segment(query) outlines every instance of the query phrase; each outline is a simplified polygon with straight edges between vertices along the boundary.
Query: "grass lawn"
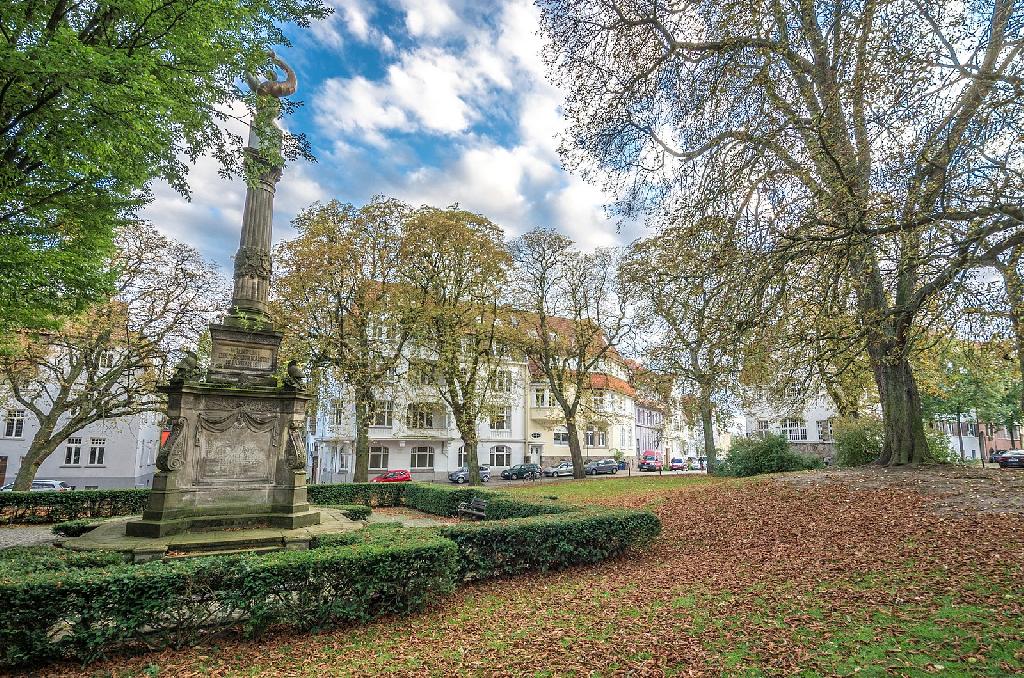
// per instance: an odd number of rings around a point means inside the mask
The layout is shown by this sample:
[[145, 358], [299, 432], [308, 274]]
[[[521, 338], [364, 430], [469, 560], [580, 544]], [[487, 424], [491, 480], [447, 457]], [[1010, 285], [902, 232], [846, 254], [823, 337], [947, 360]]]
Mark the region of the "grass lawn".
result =
[[664, 521], [664, 535], [646, 549], [601, 565], [463, 587], [436, 607], [419, 614], [314, 634], [280, 633], [251, 641], [218, 641], [205, 646], [118, 659], [87, 667], [51, 667], [55, 671], [85, 675], [247, 676], [408, 675], [714, 675], [1003, 676], [1024, 673], [1024, 523], [1022, 516], [938, 516], [923, 496], [899, 489], [858, 490], [834, 485], [793, 486], [767, 480], [719, 481], [697, 476], [644, 477], [524, 486], [509, 491], [557, 497], [573, 503], [652, 507]]

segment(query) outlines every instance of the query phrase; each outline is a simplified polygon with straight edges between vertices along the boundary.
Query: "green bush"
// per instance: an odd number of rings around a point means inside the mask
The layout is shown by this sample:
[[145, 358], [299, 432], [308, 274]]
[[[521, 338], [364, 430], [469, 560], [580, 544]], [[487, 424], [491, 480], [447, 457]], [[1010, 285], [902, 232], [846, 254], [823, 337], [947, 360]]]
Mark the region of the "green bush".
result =
[[58, 523], [52, 526], [51, 531], [58, 536], [71, 537], [78, 537], [96, 528], [101, 523], [91, 519], [81, 519]]
[[884, 438], [884, 430], [881, 418], [870, 415], [863, 415], [858, 417], [844, 417], [833, 420], [833, 431], [835, 451], [835, 461], [838, 466], [845, 467], [860, 466], [874, 462], [881, 456]]
[[660, 522], [652, 512], [632, 510], [599, 510], [595, 511], [574, 511], [563, 514], [543, 515], [512, 520], [486, 521], [446, 526], [439, 529], [440, 534], [458, 544], [461, 578], [465, 580], [485, 579], [532, 571], [544, 571], [576, 565], [594, 563], [623, 553], [629, 546], [649, 541], [660, 533]]
[[354, 504], [360, 504], [368, 506], [396, 506], [401, 505], [404, 492], [408, 483], [342, 483], [340, 484], [315, 484], [307, 486], [307, 495], [311, 503], [323, 505]]
[[104, 567], [123, 564], [126, 560], [121, 553], [109, 551], [89, 551], [81, 552], [41, 545], [35, 546], [0, 549], [0, 584], [7, 583], [23, 577], [29, 574], [48, 572], [61, 572], [71, 570]]
[[786, 472], [819, 468], [823, 465], [820, 460], [793, 452], [786, 438], [780, 435], [767, 435], [762, 438], [742, 438], [734, 441], [727, 457], [718, 464], [715, 470], [716, 475], [724, 476], [743, 477], [769, 473]]
[[32, 492], [0, 492], [0, 524], [21, 523], [46, 523], [142, 513], [147, 503], [149, 494], [148, 489], [118, 489], [114, 490], [79, 490], [63, 492], [54, 491]]
[[372, 510], [370, 506], [359, 504], [340, 504], [336, 505], [316, 505], [320, 508], [327, 508], [339, 510], [347, 518], [351, 520], [365, 520], [370, 517]]
[[951, 444], [951, 436], [942, 430], [925, 425], [925, 434], [929, 458], [933, 461], [941, 463], [963, 463], [964, 461], [959, 452], [954, 450]]
[[458, 570], [458, 552], [454, 543], [435, 534], [410, 530], [399, 540], [387, 537], [389, 531], [368, 531], [357, 543], [299, 551], [153, 562], [141, 565], [119, 565], [96, 569], [39, 570], [24, 576], [0, 580], [0, 597], [4, 606], [0, 627], [0, 666], [18, 666], [52, 659], [75, 659], [87, 662], [121, 649], [184, 645], [211, 631], [239, 627], [247, 635], [257, 634], [272, 625], [283, 624], [303, 629], [313, 629], [341, 623], [362, 622], [378, 615], [407, 613], [419, 609], [434, 598], [453, 589]]
[[469, 501], [476, 495], [488, 495], [492, 494], [482, 489], [457, 487], [422, 483], [407, 483], [403, 498], [403, 505], [418, 510], [435, 515], [446, 516], [455, 516], [459, 503]]

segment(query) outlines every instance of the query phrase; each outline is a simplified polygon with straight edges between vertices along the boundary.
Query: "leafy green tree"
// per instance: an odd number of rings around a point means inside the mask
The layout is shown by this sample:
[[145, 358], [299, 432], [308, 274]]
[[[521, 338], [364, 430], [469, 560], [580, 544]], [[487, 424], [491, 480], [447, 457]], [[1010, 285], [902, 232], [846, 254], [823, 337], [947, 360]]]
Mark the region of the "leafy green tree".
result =
[[454, 207], [443, 209], [424, 206], [409, 216], [404, 225], [405, 268], [403, 282], [412, 289], [417, 317], [413, 338], [419, 352], [420, 368], [436, 385], [438, 394], [451, 411], [463, 443], [470, 485], [480, 485], [478, 446], [480, 420], [494, 405], [495, 396], [501, 391], [503, 347], [499, 339], [501, 312], [499, 302], [511, 262], [502, 229], [483, 216]]
[[911, 362], [928, 320], [969, 272], [1024, 240], [1023, 183], [1018, 169], [1024, 156], [1024, 102], [1019, 93], [1024, 71], [1024, 53], [1019, 48], [1019, 8], [1007, 0], [978, 4], [923, 0], [914, 3], [747, 0], [706, 0], [672, 5], [638, 0], [540, 0], [542, 29], [551, 42], [548, 57], [556, 82], [567, 91], [566, 116], [570, 122], [564, 156], [569, 163], [603, 179], [620, 198], [614, 208], [626, 217], [652, 216], [676, 223], [695, 222], [710, 215], [728, 215], [778, 275], [794, 269], [809, 270], [802, 292], [810, 300], [832, 300], [847, 292], [880, 399], [885, 427], [883, 464], [919, 463], [928, 456], [920, 394]]
[[354, 481], [366, 482], [369, 474], [369, 428], [381, 403], [392, 398], [397, 374], [414, 325], [414, 311], [407, 286], [401, 283], [406, 264], [404, 220], [413, 212], [407, 204], [379, 196], [360, 208], [335, 201], [306, 209], [294, 219], [299, 236], [280, 245], [275, 253], [278, 269], [274, 282], [274, 312], [299, 352], [308, 356], [313, 370], [327, 370], [330, 377], [337, 378], [351, 390], [355, 407], [356, 430]]
[[[304, 25], [329, 13], [320, 0], [234, 0], [198, 4], [190, 0], [167, 0], [159, 3], [28, 0], [0, 6], [0, 220], [0, 333], [13, 327], [44, 327], [114, 292], [115, 281], [104, 261], [113, 254], [113, 234], [149, 199], [148, 184], [160, 178], [186, 196], [188, 167], [200, 154], [213, 153], [228, 173], [241, 169], [242, 139], [226, 131], [222, 123], [234, 116], [241, 93], [235, 84], [245, 72], [266, 69], [271, 45], [288, 44], [281, 27], [289, 23]], [[308, 154], [304, 140], [286, 135], [285, 155]], [[270, 129], [269, 119], [259, 124]]]

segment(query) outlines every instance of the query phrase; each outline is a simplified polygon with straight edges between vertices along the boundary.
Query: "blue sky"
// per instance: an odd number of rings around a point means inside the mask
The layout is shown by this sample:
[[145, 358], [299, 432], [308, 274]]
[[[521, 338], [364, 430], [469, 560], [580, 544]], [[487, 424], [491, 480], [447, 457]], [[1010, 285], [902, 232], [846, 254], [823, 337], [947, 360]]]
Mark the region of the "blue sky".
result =
[[[283, 122], [287, 128], [307, 134], [319, 162], [289, 164], [278, 188], [275, 219], [276, 240], [294, 235], [289, 223], [297, 211], [315, 201], [336, 198], [358, 204], [380, 192], [417, 204], [460, 205], [489, 216], [512, 237], [534, 226], [556, 227], [587, 248], [617, 244], [625, 238], [603, 212], [606, 195], [562, 169], [556, 150], [564, 122], [559, 111], [564, 96], [546, 81], [537, 26], [538, 13], [529, 0], [476, 1], [470, 0], [325, 0], [335, 8], [334, 15], [308, 29], [288, 31], [294, 45], [278, 52], [298, 72], [300, 109]], [[205, 157], [194, 166], [190, 178], [192, 201], [187, 202], [165, 186], [155, 186], [156, 199], [143, 215], [169, 234], [196, 246], [207, 256], [230, 270], [230, 258], [236, 248], [244, 194], [243, 183], [219, 178], [215, 161]], [[244, 134], [244, 124], [232, 129]]]

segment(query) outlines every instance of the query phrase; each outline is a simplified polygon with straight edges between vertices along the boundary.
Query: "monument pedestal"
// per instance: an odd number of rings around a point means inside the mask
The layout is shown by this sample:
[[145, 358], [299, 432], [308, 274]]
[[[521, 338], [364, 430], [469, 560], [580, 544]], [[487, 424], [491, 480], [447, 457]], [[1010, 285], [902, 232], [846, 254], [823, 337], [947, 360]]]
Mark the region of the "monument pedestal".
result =
[[211, 368], [206, 382], [179, 379], [160, 389], [168, 396], [167, 414], [171, 427], [170, 435], [161, 448], [149, 503], [141, 519], [127, 523], [126, 536], [161, 537], [187, 531], [232, 528], [264, 528], [297, 529], [319, 523], [319, 513], [310, 509], [306, 492], [304, 421], [308, 395], [294, 387], [279, 387], [274, 376], [281, 334], [265, 327], [246, 329], [228, 323], [210, 326], [213, 343]]

